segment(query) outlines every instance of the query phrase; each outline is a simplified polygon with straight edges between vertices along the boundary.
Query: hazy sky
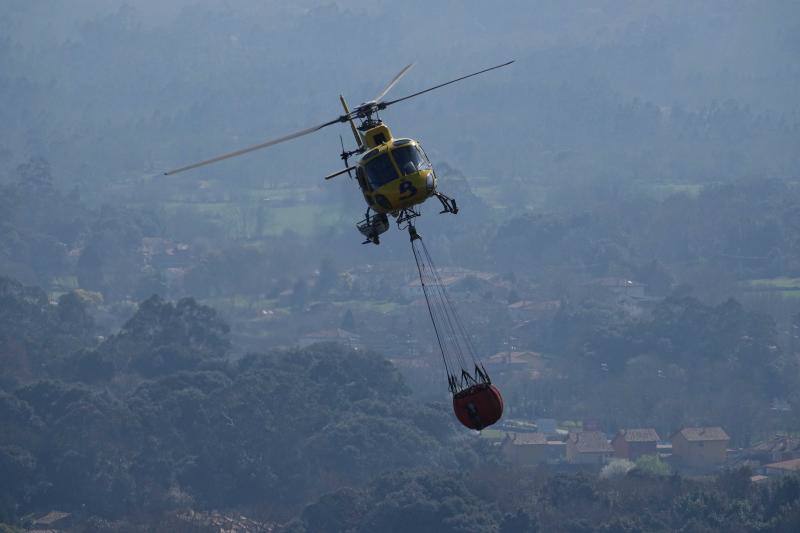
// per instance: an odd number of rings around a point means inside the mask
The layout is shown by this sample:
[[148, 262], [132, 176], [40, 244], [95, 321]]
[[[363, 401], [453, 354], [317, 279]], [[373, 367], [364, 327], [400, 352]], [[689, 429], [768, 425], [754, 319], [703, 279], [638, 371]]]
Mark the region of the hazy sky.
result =
[[[339, 112], [337, 94], [344, 93], [353, 105], [371, 96], [405, 64], [416, 60], [418, 66], [393, 91], [397, 96], [512, 58], [518, 62], [512, 67], [398, 106], [384, 115], [397, 134], [422, 138], [433, 157], [474, 173], [525, 174], [541, 165], [539, 154], [589, 151], [611, 141], [622, 107], [652, 106], [663, 114], [674, 107], [702, 111], [731, 102], [729, 125], [720, 128], [747, 131], [750, 118], [769, 112], [775, 120], [796, 121], [800, 81], [800, 3], [735, 1], [691, 3], [614, 1], [596, 2], [422, 2], [287, 2], [186, 0], [125, 2], [118, 0], [37, 1], [6, 0], [0, 19], [0, 94], [10, 105], [1, 116], [0, 167], [8, 169], [31, 155], [44, 155], [67, 173], [106, 179], [170, 167], [246, 145], [332, 118]], [[326, 133], [219, 168], [251, 173], [266, 168], [278, 175], [322, 176], [335, 166], [339, 132]], [[633, 163], [618, 159], [631, 145], [646, 142], [659, 146], [664, 144], [626, 124], [618, 145], [602, 151], [627, 169]], [[686, 170], [701, 174], [729, 172], [700, 168]], [[598, 167], [597, 155], [586, 155], [588, 165]], [[306, 154], [334, 151], [313, 161]]]

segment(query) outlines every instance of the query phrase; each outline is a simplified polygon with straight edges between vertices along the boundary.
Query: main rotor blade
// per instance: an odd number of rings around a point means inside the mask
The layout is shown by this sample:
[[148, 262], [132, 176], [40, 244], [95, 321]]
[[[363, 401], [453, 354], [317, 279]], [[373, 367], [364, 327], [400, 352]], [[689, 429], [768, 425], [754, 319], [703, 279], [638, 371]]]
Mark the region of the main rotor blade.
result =
[[390, 105], [415, 97], [434, 90], [480, 74], [506, 66], [514, 63], [514, 59], [505, 63], [481, 70], [444, 83], [435, 86], [401, 98], [384, 102], [379, 102], [379, 108], [384, 109]]
[[372, 101], [377, 102], [387, 94], [399, 81], [416, 63], [410, 63], [403, 68]]
[[255, 145], [206, 160], [168, 171], [164, 175], [171, 175], [188, 170], [196, 168], [241, 155], [260, 149], [275, 145], [290, 140], [315, 132], [325, 127], [341, 122], [347, 121], [348, 116], [342, 116], [337, 119], [274, 139]]

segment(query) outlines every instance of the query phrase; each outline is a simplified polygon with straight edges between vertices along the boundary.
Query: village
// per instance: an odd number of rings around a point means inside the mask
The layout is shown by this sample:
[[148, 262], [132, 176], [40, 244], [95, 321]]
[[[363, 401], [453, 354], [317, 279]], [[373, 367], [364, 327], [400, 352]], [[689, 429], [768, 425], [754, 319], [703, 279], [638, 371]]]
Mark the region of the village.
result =
[[[333, 273], [317, 270], [302, 284], [295, 283], [274, 294], [228, 302], [211, 297], [206, 300], [222, 310], [232, 319], [234, 333], [244, 345], [305, 348], [320, 343], [333, 343], [386, 356], [407, 380], [421, 389], [435, 390], [439, 384], [437, 347], [428, 319], [420, 283], [409, 263], [388, 261], [378, 264], [368, 264]], [[703, 474], [726, 467], [749, 466], [754, 473], [753, 480], [800, 470], [800, 439], [789, 433], [759, 440], [746, 447], [731, 447], [731, 438], [722, 426], [685, 426], [667, 435], [660, 435], [655, 428], [623, 428], [604, 433], [610, 426], [595, 420], [573, 422], [535, 416], [535, 410], [527, 410], [519, 403], [507, 406], [508, 418], [499, 429], [485, 430], [483, 437], [494, 441], [509, 461], [522, 466], [535, 464], [601, 466], [619, 458], [634, 461], [643, 456], [658, 457], [675, 472]], [[473, 346], [492, 378], [504, 386], [538, 382], [544, 378], [558, 378], [554, 356], [538, 349], [552, 318], [563, 309], [565, 299], [594, 301], [631, 320], [648, 315], [661, 299], [646, 283], [618, 277], [580, 278], [568, 289], [555, 290], [552, 286], [509, 274], [448, 267], [441, 269], [442, 282], [466, 323], [471, 324]], [[148, 243], [147, 254], [152, 265], [171, 274], [167, 279], [168, 292], [177, 296], [191, 284], [191, 251], [187, 245], [166, 241]], [[772, 411], [787, 410], [786, 402], [776, 398]], [[597, 372], [608, 372], [607, 363], [601, 363]], [[386, 282], [390, 279], [403, 281], [399, 284]], [[656, 376], [664, 377], [660, 368]]]
[[800, 438], [784, 435], [777, 435], [743, 449], [729, 448], [730, 438], [722, 427], [684, 427], [663, 439], [654, 428], [640, 428], [620, 429], [611, 437], [602, 431], [593, 428], [593, 422], [584, 422], [581, 429], [566, 429], [559, 427], [554, 419], [539, 419], [533, 424], [520, 421], [507, 421], [498, 429], [483, 437], [491, 439], [501, 448], [503, 456], [511, 463], [519, 467], [546, 464], [568, 470], [579, 468], [598, 469], [616, 460], [638, 461], [644, 456], [663, 462], [670, 471], [689, 476], [710, 474], [725, 469], [749, 467], [753, 474], [750, 480], [755, 483], [762, 482], [770, 477], [786, 475], [800, 472]]
[[[577, 469], [599, 470], [604, 466], [619, 460], [635, 462], [644, 456], [658, 461], [666, 471], [689, 476], [702, 476], [726, 469], [748, 467], [752, 473], [751, 482], [758, 483], [773, 477], [800, 472], [800, 438], [790, 432], [759, 440], [746, 447], [732, 447], [729, 434], [720, 426], [684, 426], [662, 437], [655, 428], [622, 428], [607, 434], [598, 420], [558, 421], [553, 418], [509, 418], [479, 435], [500, 449], [504, 458], [518, 467], [542, 465], [569, 471]], [[505, 328], [505, 335], [494, 335], [492, 344], [476, 337], [472, 340], [488, 355], [482, 359], [486, 369], [502, 383], [527, 381], [534, 383], [546, 375], [553, 375], [548, 356], [534, 350], [544, 325], [562, 306], [561, 300], [554, 298], [518, 298], [514, 291], [522, 284], [498, 275], [461, 269], [444, 271], [443, 281], [471, 322]], [[356, 349], [365, 349], [390, 354], [403, 351], [389, 359], [411, 380], [433, 385], [437, 376], [430, 370], [435, 367], [435, 347], [408, 336], [386, 337], [375, 331], [397, 321], [401, 311], [417, 317], [423, 304], [418, 280], [410, 279], [403, 289], [401, 300], [407, 304], [374, 317], [368, 325], [361, 323], [361, 330], [371, 331], [363, 336], [340, 327], [310, 332], [300, 337], [299, 344], [303, 348], [317, 343], [334, 342]], [[636, 318], [648, 313], [659, 299], [647, 294], [644, 283], [622, 278], [599, 278], [586, 281], [579, 288], [583, 296], [599, 300], [626, 316]], [[786, 402], [776, 399], [771, 411], [787, 411]], [[411, 317], [407, 324], [419, 327]], [[602, 363], [600, 371], [609, 370]]]
[[[643, 282], [619, 277], [580, 278], [566, 290], [512, 275], [463, 268], [441, 268], [442, 282], [464, 320], [471, 325], [471, 341], [483, 364], [495, 382], [505, 391], [512, 391], [505, 416], [498, 424], [470, 436], [494, 449], [513, 468], [546, 468], [557, 473], [591, 472], [600, 474], [619, 465], [626, 471], [635, 467], [662, 475], [707, 478], [723, 471], [747, 468], [753, 485], [800, 472], [800, 437], [790, 430], [752, 440], [748, 445], [736, 445], [724, 425], [687, 425], [668, 432], [659, 432], [655, 427], [620, 427], [620, 424], [594, 418], [556, 418], [557, 412], [537, 417], [541, 405], [535, 405], [518, 393], [526, 388], [536, 388], [547, 381], [556, 383], [563, 379], [556, 355], [540, 348], [554, 317], [565, 309], [566, 302], [590, 301], [632, 320], [648, 316], [663, 297], [654, 295]], [[449, 399], [441, 387], [442, 377], [438, 371], [439, 359], [419, 280], [409, 264], [399, 261], [326, 272], [324, 266], [302, 279], [286, 284], [280, 290], [273, 288], [252, 295], [221, 298], [211, 284], [199, 300], [220, 310], [232, 326], [232, 334], [238, 344], [249, 349], [304, 350], [315, 345], [336, 344], [357, 352], [386, 357], [423, 398], [445, 401]], [[141, 250], [149, 266], [162, 274], [166, 294], [173, 298], [197, 292], [205, 283], [191, 245], [162, 239], [146, 239]], [[262, 523], [240, 515], [188, 510], [172, 513], [168, 518], [175, 528], [208, 527], [223, 531], [274, 531], [274, 524]], [[76, 516], [58, 510], [31, 517], [29, 531], [58, 531], [70, 527]], [[101, 296], [90, 291], [81, 291], [87, 301], [93, 301], [99, 321], [114, 321]], [[789, 403], [777, 397], [772, 406], [773, 414], [791, 415]], [[601, 380], [609, 373], [608, 363], [602, 361], [595, 370]], [[655, 369], [654, 378], [664, 379], [666, 370]], [[280, 288], [279, 279], [266, 284]], [[401, 283], [388, 283], [389, 279], [399, 279]]]
[[[418, 366], [435, 361], [436, 347], [419, 280], [412, 261], [384, 260], [339, 270], [331, 259], [312, 272], [280, 272], [284, 277], [263, 275], [257, 280], [250, 279], [257, 266], [248, 262], [216, 264], [191, 245], [173, 240], [152, 238], [143, 240], [141, 251], [146, 270], [158, 273], [163, 294], [170, 299], [190, 295], [222, 312], [233, 325], [232, 333], [238, 342], [251, 347], [303, 347], [319, 342], [337, 342], [354, 348], [372, 350], [404, 366]], [[503, 370], [527, 364], [540, 343], [543, 324], [563, 308], [564, 301], [596, 300], [631, 318], [642, 316], [659, 300], [644, 283], [625, 278], [576, 275], [566, 287], [549, 278], [530, 279], [526, 276], [460, 267], [441, 267], [440, 272], [442, 284], [473, 333], [471, 341], [481, 358]], [[244, 260], [258, 262], [260, 257], [254, 248]], [[245, 280], [251, 281], [247, 294], [238, 289]], [[220, 285], [220, 277], [231, 278], [227, 285]], [[135, 305], [136, 298], [129, 294], [130, 305]], [[563, 281], [564, 272], [555, 277]]]

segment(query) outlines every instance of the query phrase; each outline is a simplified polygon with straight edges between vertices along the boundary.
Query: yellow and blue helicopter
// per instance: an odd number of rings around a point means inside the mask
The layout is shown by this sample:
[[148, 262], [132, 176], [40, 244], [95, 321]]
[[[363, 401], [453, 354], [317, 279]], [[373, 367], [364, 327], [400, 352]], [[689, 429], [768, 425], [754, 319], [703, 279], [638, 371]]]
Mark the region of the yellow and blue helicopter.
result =
[[[375, 98], [350, 110], [343, 96], [339, 97], [345, 113], [330, 121], [252, 146], [169, 171], [163, 174], [171, 175], [241, 155], [300, 137], [338, 123], [349, 123], [357, 147], [353, 150], [345, 150], [343, 142], [341, 156], [346, 168], [328, 175], [325, 180], [347, 173], [351, 178], [353, 170], [368, 207], [364, 219], [357, 223], [357, 227], [366, 239], [364, 243], [380, 244], [379, 236], [389, 229], [388, 215], [392, 216], [399, 225], [421, 215], [416, 206], [433, 196], [439, 200], [443, 208], [441, 213], [458, 213], [457, 202], [437, 190], [437, 177], [429, 159], [419, 142], [410, 138], [394, 138], [388, 126], [380, 119], [379, 112], [394, 104], [477, 75], [509, 65], [514, 60], [487, 68], [394, 100], [381, 100], [414, 65], [410, 63], [396, 75]], [[349, 159], [357, 154], [361, 156], [355, 165], [349, 165]]]

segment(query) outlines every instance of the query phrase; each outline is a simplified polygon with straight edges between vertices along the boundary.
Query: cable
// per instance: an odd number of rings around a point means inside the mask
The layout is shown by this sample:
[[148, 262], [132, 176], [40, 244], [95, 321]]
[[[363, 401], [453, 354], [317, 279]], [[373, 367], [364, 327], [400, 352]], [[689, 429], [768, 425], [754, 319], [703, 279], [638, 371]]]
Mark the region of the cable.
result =
[[[450, 299], [445, 286], [438, 274], [438, 271], [423, 241], [422, 245], [423, 250], [438, 282], [437, 284], [444, 304], [452, 317], [452, 321], [455, 325], [455, 328], [451, 327], [456, 335], [457, 340], [460, 338], [471, 358], [473, 364], [477, 365], [477, 357], [474, 348], [468, 335]], [[462, 368], [466, 365], [466, 361], [462, 359]], [[448, 322], [450, 321], [448, 316]]]
[[[409, 224], [412, 248], [424, 296], [444, 365], [450, 391], [454, 394], [472, 385], [480, 383], [491, 383], [472, 343], [471, 339], [448, 294], [444, 283], [423, 240], [417, 233], [413, 225]], [[467, 364], [467, 358], [471, 359], [472, 365]], [[472, 374], [468, 369], [470, 366], [474, 369]]]
[[430, 299], [427, 290], [422, 271], [422, 269], [416, 249], [412, 239], [412, 251], [413, 251], [419, 274], [421, 284], [428, 309], [442, 356], [443, 361], [449, 384], [451, 384], [452, 389], [452, 380], [451, 382], [452, 373], [450, 372], [448, 362], [445, 354], [445, 350], [437, 326], [437, 322], [434, 318], [433, 312], [431, 308]]

